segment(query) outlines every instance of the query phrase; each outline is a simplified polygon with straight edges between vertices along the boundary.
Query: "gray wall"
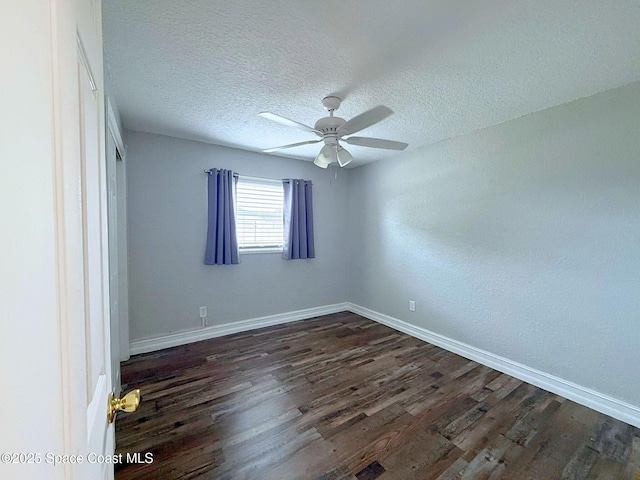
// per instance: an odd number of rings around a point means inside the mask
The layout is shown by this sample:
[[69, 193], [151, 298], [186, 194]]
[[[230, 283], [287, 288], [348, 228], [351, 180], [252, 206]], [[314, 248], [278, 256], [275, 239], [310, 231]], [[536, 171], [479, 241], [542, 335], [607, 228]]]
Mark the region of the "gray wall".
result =
[[[127, 131], [127, 174], [129, 238], [130, 330], [132, 341], [200, 327], [199, 306], [208, 305], [209, 326], [219, 324], [347, 301], [346, 267], [347, 197], [348, 171], [340, 170], [337, 179], [332, 178], [329, 171], [317, 168], [312, 163], [270, 156], [202, 143], [143, 133]], [[279, 254], [255, 254], [241, 255], [241, 265], [208, 266], [203, 264], [207, 223], [207, 178], [203, 171], [211, 167], [230, 168], [244, 175], [271, 178], [302, 178], [312, 180], [314, 188], [314, 220], [317, 259], [286, 261]]]
[[[350, 176], [350, 301], [639, 406], [640, 391], [637, 387], [640, 357], [640, 83], [635, 84], [533, 114], [355, 170]], [[416, 312], [408, 312], [408, 299], [416, 300]]]

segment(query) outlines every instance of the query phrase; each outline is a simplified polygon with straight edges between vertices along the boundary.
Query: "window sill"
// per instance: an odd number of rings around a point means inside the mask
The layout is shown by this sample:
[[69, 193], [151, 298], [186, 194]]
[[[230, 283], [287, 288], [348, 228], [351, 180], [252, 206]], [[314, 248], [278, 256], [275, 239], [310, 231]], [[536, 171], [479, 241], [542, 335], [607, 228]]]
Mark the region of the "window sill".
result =
[[240, 255], [249, 254], [280, 254], [280, 256], [283, 252], [283, 248], [253, 248], [251, 249], [240, 249], [239, 251]]

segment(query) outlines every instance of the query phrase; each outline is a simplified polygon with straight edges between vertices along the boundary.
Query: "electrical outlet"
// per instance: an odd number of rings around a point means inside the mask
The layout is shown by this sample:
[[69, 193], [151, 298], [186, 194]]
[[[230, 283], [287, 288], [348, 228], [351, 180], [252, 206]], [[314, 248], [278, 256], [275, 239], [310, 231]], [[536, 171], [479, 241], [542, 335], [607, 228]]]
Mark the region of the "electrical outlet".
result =
[[415, 301], [413, 300], [409, 300], [409, 309], [410, 311], [415, 312]]
[[199, 308], [199, 312], [201, 321], [201, 327], [203, 328], [207, 326], [208, 325], [207, 312], [207, 306], [202, 306]]

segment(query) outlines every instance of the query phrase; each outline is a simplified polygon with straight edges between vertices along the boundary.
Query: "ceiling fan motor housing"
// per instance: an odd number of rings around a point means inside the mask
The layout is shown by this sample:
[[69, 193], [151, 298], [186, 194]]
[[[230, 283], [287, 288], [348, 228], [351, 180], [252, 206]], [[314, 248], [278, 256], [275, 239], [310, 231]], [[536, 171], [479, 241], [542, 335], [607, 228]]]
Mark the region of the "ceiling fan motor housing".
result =
[[335, 110], [339, 108], [341, 103], [341, 99], [335, 96], [327, 96], [322, 100], [323, 107], [330, 113], [330, 117], [325, 117], [320, 119], [315, 123], [314, 128], [322, 133], [325, 144], [338, 144], [338, 136], [337, 131], [339, 127], [346, 123], [346, 120], [342, 118], [333, 116]]
[[326, 138], [332, 136], [337, 138], [337, 129], [345, 123], [347, 123], [345, 119], [338, 117], [324, 117], [317, 121], [314, 126], [315, 129], [323, 133]]

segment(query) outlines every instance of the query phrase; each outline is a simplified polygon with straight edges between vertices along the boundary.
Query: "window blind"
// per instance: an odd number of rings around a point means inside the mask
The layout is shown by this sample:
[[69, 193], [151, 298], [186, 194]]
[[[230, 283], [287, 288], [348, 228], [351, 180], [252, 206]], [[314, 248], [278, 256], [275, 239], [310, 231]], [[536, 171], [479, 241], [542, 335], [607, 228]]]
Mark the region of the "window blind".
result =
[[244, 177], [239, 176], [236, 191], [236, 222], [238, 243], [240, 250], [263, 249], [282, 249], [283, 241], [283, 189], [282, 182], [276, 180]]

